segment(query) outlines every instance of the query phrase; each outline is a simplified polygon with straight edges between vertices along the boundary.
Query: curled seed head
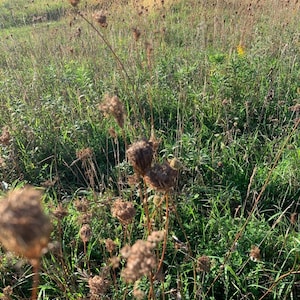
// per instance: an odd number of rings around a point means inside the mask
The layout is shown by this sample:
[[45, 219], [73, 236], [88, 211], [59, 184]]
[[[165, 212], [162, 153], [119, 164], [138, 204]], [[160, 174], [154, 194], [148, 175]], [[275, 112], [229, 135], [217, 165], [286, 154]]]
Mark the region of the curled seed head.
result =
[[205, 255], [202, 255], [202, 256], [198, 258], [197, 262], [197, 266], [196, 270], [199, 272], [209, 272], [211, 267], [211, 262], [209, 257]]
[[111, 210], [113, 217], [116, 217], [123, 225], [127, 225], [131, 223], [134, 217], [136, 212], [134, 207], [132, 203], [128, 201], [124, 201], [120, 199], [116, 199], [111, 209]]
[[165, 163], [161, 165], [157, 164], [155, 165], [148, 171], [144, 177], [146, 184], [150, 187], [155, 190], [162, 191], [167, 191], [173, 187], [175, 186], [175, 180], [177, 176], [177, 171], [174, 169], [170, 167], [169, 163], [165, 162], [167, 163]]
[[137, 174], [144, 176], [146, 173], [150, 168], [152, 163], [154, 151], [153, 150], [152, 143], [145, 140], [141, 140], [139, 141], [134, 143], [128, 148], [127, 153], [128, 161], [130, 162], [134, 169]]

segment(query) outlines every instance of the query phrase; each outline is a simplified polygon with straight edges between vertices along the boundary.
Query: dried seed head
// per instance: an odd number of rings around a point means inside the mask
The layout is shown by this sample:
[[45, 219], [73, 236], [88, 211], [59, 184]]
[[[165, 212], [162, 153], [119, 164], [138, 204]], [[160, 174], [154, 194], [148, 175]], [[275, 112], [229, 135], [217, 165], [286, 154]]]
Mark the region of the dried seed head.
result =
[[120, 263], [120, 258], [118, 256], [114, 256], [110, 258], [109, 261], [112, 268], [115, 269], [119, 267]]
[[60, 202], [54, 211], [53, 210], [53, 214], [57, 219], [61, 220], [68, 215], [68, 211], [65, 209], [61, 203]]
[[103, 102], [98, 106], [99, 110], [103, 112], [106, 116], [111, 115], [114, 117], [120, 127], [122, 128], [124, 127], [125, 117], [125, 112], [123, 104], [117, 96], [110, 97], [109, 95], [105, 95], [104, 98]]
[[143, 276], [149, 274], [156, 264], [155, 256], [152, 252], [153, 244], [148, 241], [138, 240], [132, 247], [126, 246], [126, 251], [121, 250], [122, 256], [125, 251], [126, 253], [127, 263], [125, 268], [122, 270], [121, 275], [124, 278], [125, 282], [130, 283], [134, 282], [139, 279]]
[[147, 185], [153, 189], [160, 191], [167, 191], [173, 187], [175, 186], [175, 180], [177, 176], [177, 171], [174, 169], [170, 167], [169, 163], [165, 162], [167, 163], [165, 163], [161, 165], [156, 164], [148, 171], [144, 177], [144, 179]]
[[13, 293], [13, 288], [10, 286], [6, 286], [8, 287], [3, 288], [3, 295], [0, 299], [3, 300], [9, 300], [13, 299], [11, 297]]
[[136, 281], [133, 288], [133, 294], [134, 298], [138, 300], [142, 300], [145, 299], [145, 294], [138, 286], [138, 281]]
[[83, 213], [82, 215], [80, 215], [78, 219], [80, 225], [81, 224], [89, 224], [91, 221], [92, 217], [92, 213], [87, 212]]
[[132, 203], [128, 201], [124, 201], [120, 199], [117, 199], [113, 204], [111, 210], [113, 217], [116, 217], [123, 225], [127, 225], [131, 223], [134, 217], [136, 212], [134, 207]]
[[292, 213], [290, 217], [290, 221], [292, 225], [295, 225], [297, 221], [297, 216], [298, 216], [296, 212]]
[[80, 199], [76, 199], [76, 202], [75, 200], [74, 205], [77, 210], [77, 211], [82, 212], [87, 212], [89, 207], [89, 202], [87, 198], [84, 198]]
[[4, 146], [8, 146], [10, 144], [11, 140], [11, 136], [9, 130], [7, 126], [4, 126], [2, 129], [2, 133], [0, 137], [0, 144], [2, 144]]
[[76, 158], [82, 161], [92, 158], [93, 154], [93, 150], [92, 149], [88, 147], [89, 148], [85, 148], [77, 151], [76, 154]]
[[80, 0], [69, 0], [70, 4], [74, 7], [75, 7], [79, 4]]
[[35, 189], [32, 187], [28, 186], [22, 189], [17, 189], [9, 193], [0, 203], [0, 213], [1, 217], [0, 222], [0, 241], [7, 250], [30, 259], [39, 259], [43, 253], [48, 244], [49, 238], [51, 231], [51, 225], [49, 219], [43, 212], [41, 205], [42, 192]]
[[105, 242], [105, 246], [108, 252], [112, 253], [115, 249], [116, 247], [116, 243], [111, 239], [106, 239]]
[[209, 272], [211, 267], [211, 262], [209, 257], [205, 255], [204, 255], [200, 257], [199, 257], [197, 261], [197, 266], [196, 270], [199, 272]]
[[133, 36], [135, 41], [139, 41], [137, 40], [139, 39], [141, 35], [141, 31], [140, 30], [136, 28], [132, 28], [132, 30]]
[[182, 169], [182, 163], [178, 159], [174, 157], [175, 158], [170, 159], [169, 161], [170, 167], [176, 170], [178, 170]]
[[147, 241], [149, 241], [149, 242], [154, 244], [154, 246], [158, 245], [156, 244], [164, 240], [165, 235], [165, 231], [163, 230], [160, 231], [154, 231], [148, 236]]
[[93, 15], [93, 17], [98, 24], [102, 27], [106, 28], [108, 26], [107, 21], [106, 13], [105, 12], [101, 10], [102, 11], [95, 12]]
[[89, 278], [88, 283], [89, 288], [90, 292], [90, 299], [100, 299], [100, 296], [103, 296], [106, 292], [110, 284], [109, 280], [104, 276], [100, 276], [96, 275], [96, 276]]
[[128, 161], [131, 163], [135, 171], [138, 175], [140, 175], [144, 176], [151, 166], [153, 158], [153, 152], [154, 154], [153, 148], [151, 143], [145, 140], [141, 140], [132, 144], [128, 149], [127, 152]]
[[255, 262], [259, 261], [261, 258], [260, 251], [259, 247], [255, 246], [253, 246], [252, 245], [251, 250], [249, 255], [251, 260]]
[[79, 233], [80, 235], [81, 240], [85, 243], [89, 241], [92, 234], [92, 232], [91, 228], [89, 224], [83, 224], [81, 228]]

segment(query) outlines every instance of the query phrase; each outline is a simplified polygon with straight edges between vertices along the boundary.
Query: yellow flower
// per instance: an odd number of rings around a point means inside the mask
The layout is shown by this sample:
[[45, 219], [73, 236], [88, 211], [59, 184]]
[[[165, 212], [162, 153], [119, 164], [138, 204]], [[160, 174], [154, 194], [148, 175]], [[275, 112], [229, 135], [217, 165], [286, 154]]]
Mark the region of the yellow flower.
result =
[[237, 50], [238, 56], [240, 56], [241, 57], [245, 55], [245, 51], [244, 47], [240, 44], [237, 46]]

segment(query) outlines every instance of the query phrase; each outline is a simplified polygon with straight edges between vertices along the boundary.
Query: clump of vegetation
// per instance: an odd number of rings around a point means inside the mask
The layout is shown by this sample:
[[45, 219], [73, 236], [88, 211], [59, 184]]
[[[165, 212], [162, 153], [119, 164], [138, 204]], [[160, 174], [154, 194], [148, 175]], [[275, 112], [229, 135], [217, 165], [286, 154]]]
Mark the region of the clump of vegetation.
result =
[[[0, 299], [9, 299], [192, 299], [295, 299], [300, 295], [299, 278], [300, 251], [299, 240], [300, 141], [299, 136], [299, 53], [298, 49], [299, 5], [297, 1], [279, 2], [274, 0], [258, 1], [113, 1], [55, 1], [47, 6], [43, 0], [27, 3], [20, 0], [12, 2], [1, 1], [0, 34], [0, 84], [2, 99], [0, 105], [0, 228]], [[19, 257], [9, 255], [4, 249], [15, 252]], [[41, 207], [41, 199], [46, 210], [46, 215]]]

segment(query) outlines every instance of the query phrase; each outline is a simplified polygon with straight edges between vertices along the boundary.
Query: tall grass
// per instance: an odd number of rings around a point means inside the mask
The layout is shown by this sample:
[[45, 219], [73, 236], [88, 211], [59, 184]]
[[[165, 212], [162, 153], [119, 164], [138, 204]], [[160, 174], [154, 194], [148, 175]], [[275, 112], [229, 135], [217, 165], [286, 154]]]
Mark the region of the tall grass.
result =
[[[42, 0], [29, 3], [27, 9], [20, 9], [24, 0], [12, 2], [1, 1], [0, 68], [1, 109], [0, 118], [0, 174], [2, 192], [28, 184], [44, 187], [47, 211], [52, 217], [53, 229], [48, 251], [42, 259], [39, 292], [40, 299], [216, 299], [297, 299], [299, 295], [299, 196], [300, 187], [299, 84], [299, 6], [298, 2], [258, 1], [162, 1], [104, 2], [86, 1], [73, 8], [67, 1], [57, 1], [47, 5]], [[31, 266], [1, 251], [0, 276], [4, 299], [29, 299], [32, 274]], [[151, 164], [144, 161], [151, 151]]]

